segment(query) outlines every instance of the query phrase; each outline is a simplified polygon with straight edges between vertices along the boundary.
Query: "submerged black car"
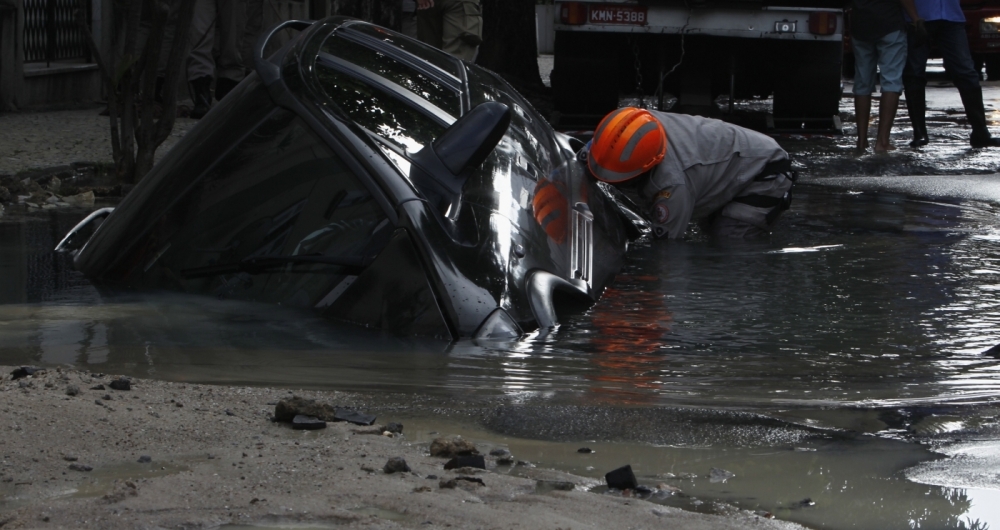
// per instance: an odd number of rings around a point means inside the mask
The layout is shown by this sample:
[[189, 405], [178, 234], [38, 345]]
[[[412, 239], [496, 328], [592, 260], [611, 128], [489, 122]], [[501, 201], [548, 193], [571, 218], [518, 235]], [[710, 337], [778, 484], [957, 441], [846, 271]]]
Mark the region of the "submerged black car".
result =
[[[75, 255], [75, 266], [103, 290], [170, 290], [312, 308], [327, 316], [401, 334], [443, 337], [507, 338], [556, 324], [561, 297], [593, 303], [620, 267], [629, 239], [638, 236], [642, 224], [606, 187], [598, 186], [576, 159], [574, 140], [555, 132], [513, 88], [495, 74], [386, 29], [356, 20], [336, 17], [313, 23], [288, 21], [260, 39], [255, 71], [193, 128], [103, 222]], [[290, 26], [302, 32], [268, 60], [262, 54], [270, 35]]]

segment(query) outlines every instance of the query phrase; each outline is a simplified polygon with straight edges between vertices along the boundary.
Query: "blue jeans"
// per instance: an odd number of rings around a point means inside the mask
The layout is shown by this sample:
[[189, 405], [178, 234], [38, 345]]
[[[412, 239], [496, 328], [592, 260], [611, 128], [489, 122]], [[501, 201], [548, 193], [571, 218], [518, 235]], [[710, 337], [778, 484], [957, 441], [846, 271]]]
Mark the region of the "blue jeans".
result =
[[979, 74], [975, 69], [970, 50], [964, 23], [939, 20], [925, 22], [929, 37], [928, 42], [917, 46], [912, 35], [908, 40], [908, 54], [903, 73], [903, 82], [909, 99], [911, 90], [918, 90], [922, 93], [926, 85], [926, 63], [930, 53], [930, 45], [933, 43], [941, 53], [947, 75], [959, 91], [972, 89], [980, 90]]

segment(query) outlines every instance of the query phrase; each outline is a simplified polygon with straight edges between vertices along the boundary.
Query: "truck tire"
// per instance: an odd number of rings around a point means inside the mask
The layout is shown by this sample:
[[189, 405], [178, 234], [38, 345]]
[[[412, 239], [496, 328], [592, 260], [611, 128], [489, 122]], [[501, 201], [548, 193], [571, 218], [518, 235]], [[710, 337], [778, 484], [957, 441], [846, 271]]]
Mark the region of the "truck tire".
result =
[[773, 73], [775, 80], [773, 113], [775, 118], [792, 119], [826, 119], [838, 115], [841, 95], [842, 47], [841, 42], [811, 42], [789, 41], [794, 47], [788, 46], [788, 42], [775, 44], [781, 47], [776, 55], [780, 60], [776, 61]]
[[993, 81], [1000, 80], [1000, 55], [987, 55], [984, 61], [987, 80]]

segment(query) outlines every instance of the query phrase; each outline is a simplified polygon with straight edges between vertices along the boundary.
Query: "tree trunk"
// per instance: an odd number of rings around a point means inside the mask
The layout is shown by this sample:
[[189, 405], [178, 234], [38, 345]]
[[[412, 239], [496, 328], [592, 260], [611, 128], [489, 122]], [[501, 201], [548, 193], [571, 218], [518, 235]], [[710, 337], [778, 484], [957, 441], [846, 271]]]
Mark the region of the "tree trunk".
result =
[[335, 0], [334, 5], [334, 14], [358, 18], [397, 31], [401, 29], [401, 2], [397, 0]]
[[483, 43], [480, 47], [476, 63], [499, 74], [521, 91], [532, 91], [544, 89], [538, 69], [535, 18], [535, 2], [530, 0], [481, 0], [483, 16]]

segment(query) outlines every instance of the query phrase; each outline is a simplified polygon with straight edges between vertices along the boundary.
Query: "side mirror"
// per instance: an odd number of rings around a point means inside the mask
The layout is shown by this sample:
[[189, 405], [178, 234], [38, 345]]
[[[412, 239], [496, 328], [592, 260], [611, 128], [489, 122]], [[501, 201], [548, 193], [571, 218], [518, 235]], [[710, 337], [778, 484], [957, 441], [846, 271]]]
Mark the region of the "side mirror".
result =
[[507, 131], [511, 119], [509, 107], [499, 102], [487, 102], [479, 105], [453, 123], [433, 144], [425, 147], [413, 156], [416, 167], [411, 177], [414, 182], [449, 219], [457, 216], [458, 206], [461, 199], [463, 185], [473, 171], [482, 165]]

